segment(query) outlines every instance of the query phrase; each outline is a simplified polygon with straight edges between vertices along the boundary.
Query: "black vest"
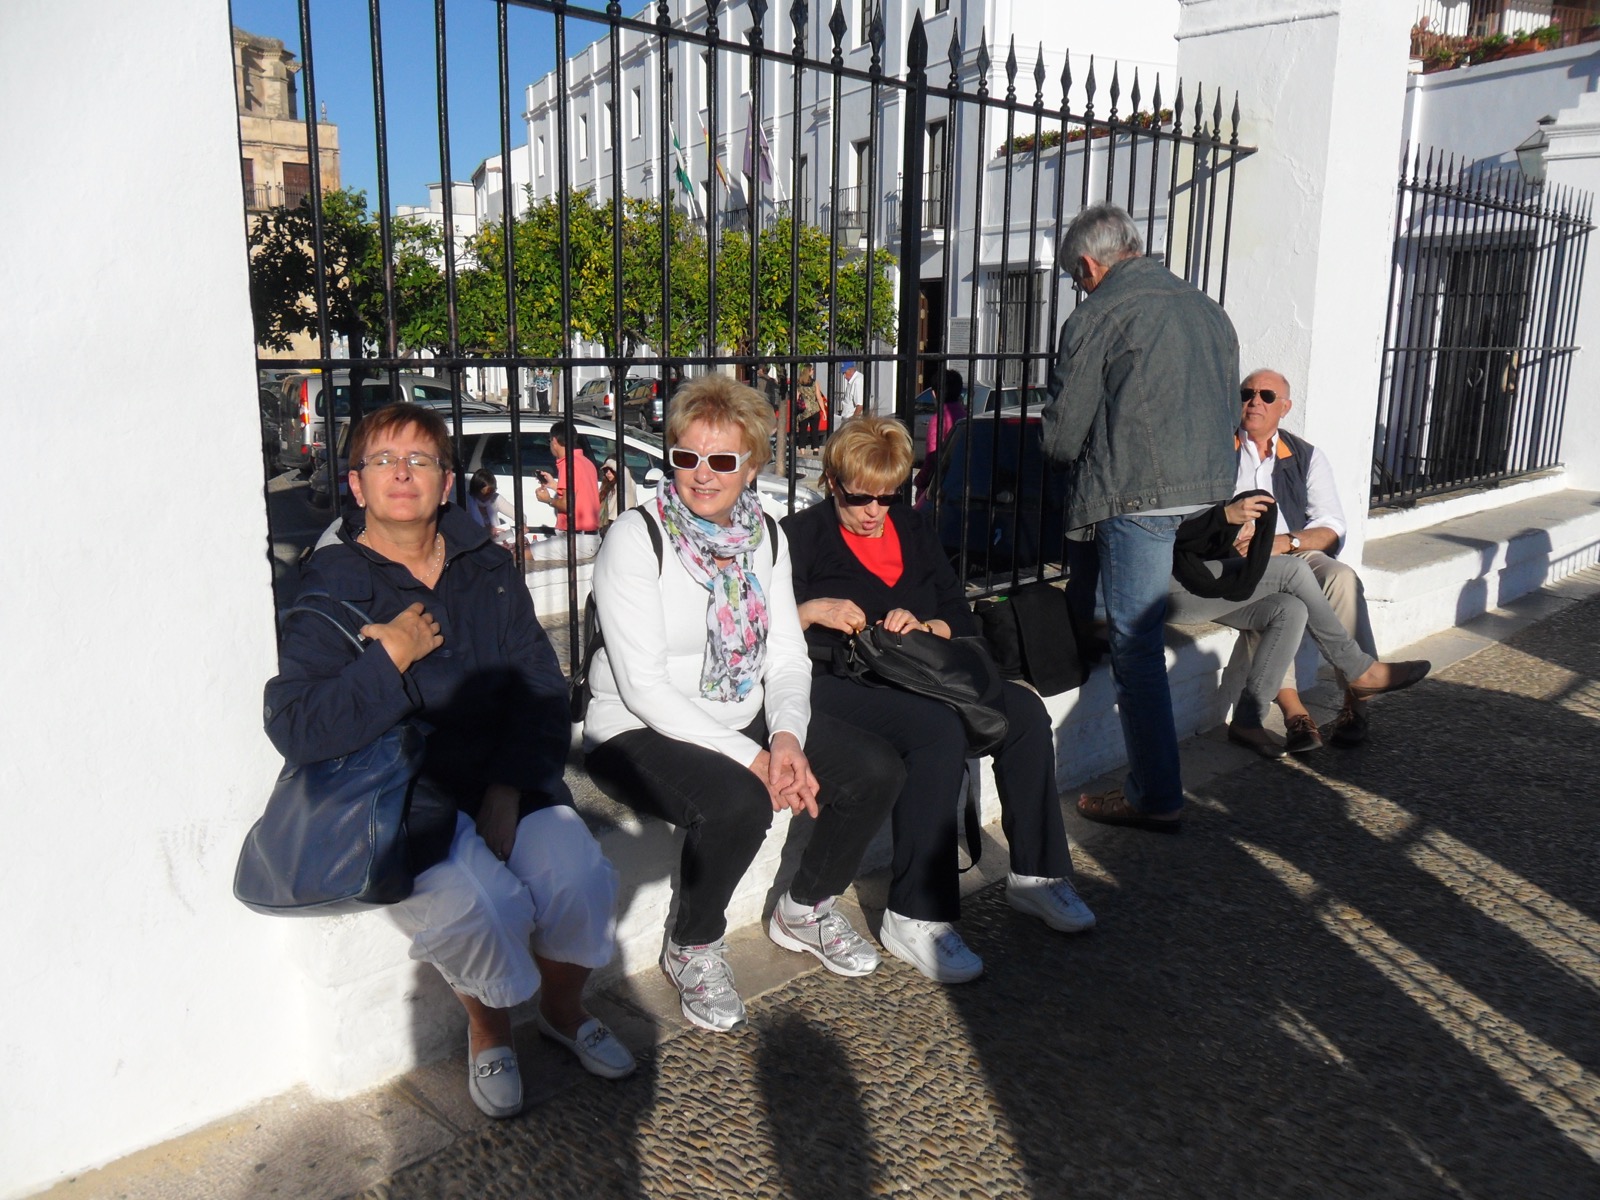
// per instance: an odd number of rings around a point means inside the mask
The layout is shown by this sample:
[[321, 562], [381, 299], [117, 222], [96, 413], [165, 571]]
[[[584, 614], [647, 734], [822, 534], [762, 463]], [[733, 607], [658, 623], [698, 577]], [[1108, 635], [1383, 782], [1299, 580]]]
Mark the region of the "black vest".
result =
[[1306, 529], [1308, 506], [1308, 477], [1310, 457], [1314, 449], [1310, 443], [1280, 428], [1277, 433], [1280, 442], [1289, 449], [1290, 455], [1275, 457], [1272, 478], [1273, 493], [1290, 531]]

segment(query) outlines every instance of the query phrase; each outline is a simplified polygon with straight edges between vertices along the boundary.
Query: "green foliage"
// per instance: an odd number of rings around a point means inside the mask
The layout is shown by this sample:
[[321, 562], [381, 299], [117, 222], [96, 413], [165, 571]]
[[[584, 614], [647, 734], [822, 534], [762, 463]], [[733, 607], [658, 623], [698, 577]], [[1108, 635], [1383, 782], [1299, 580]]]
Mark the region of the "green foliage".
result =
[[[606, 357], [627, 360], [645, 346], [672, 357], [708, 350], [710, 261], [704, 235], [682, 212], [642, 199], [597, 203], [589, 192], [575, 192], [563, 207], [556, 199], [535, 200], [514, 222], [512, 235], [519, 356], [559, 356], [567, 333], [602, 346]], [[795, 336], [802, 354], [821, 354], [832, 345], [857, 348], [876, 338], [892, 342], [896, 332], [889, 252], [879, 249], [870, 263], [874, 293], [870, 320], [866, 304], [867, 256], [849, 248], [834, 254], [826, 231], [800, 225]], [[347, 337], [354, 358], [387, 328], [380, 232], [360, 192], [338, 191], [323, 196], [323, 240], [330, 331]], [[752, 279], [748, 234], [726, 233], [716, 257], [718, 306], [715, 346], [751, 352], [751, 291], [758, 295], [755, 347], [786, 353], [791, 339], [791, 220], [785, 216], [761, 232], [758, 274]], [[295, 210], [275, 209], [262, 214], [250, 233], [251, 291], [259, 345], [286, 350], [297, 333], [316, 334], [312, 215], [308, 202]], [[424, 222], [397, 220], [392, 224], [394, 297], [398, 350], [448, 350], [449, 334], [441, 230]], [[471, 239], [457, 266], [457, 338], [463, 352], [501, 355], [508, 351], [504, 228], [495, 223]], [[568, 306], [563, 312], [562, 232], [566, 239]], [[665, 239], [668, 288], [662, 290]], [[616, 270], [620, 238], [621, 274]]]
[[[250, 288], [257, 344], [272, 349], [289, 349], [296, 334], [317, 335], [315, 236], [310, 198], [294, 209], [274, 208], [258, 215], [249, 233]], [[353, 356], [360, 356], [364, 342], [385, 328], [384, 269], [379, 223], [367, 213], [365, 193], [344, 188], [322, 196], [322, 243], [329, 332], [347, 338]], [[397, 317], [405, 347], [442, 347], [445, 343], [443, 286], [433, 262], [442, 251], [438, 231], [425, 224], [397, 219], [392, 225], [395, 255]]]
[[[519, 353], [540, 358], [560, 354], [564, 329], [603, 346], [608, 357], [630, 358], [642, 343], [683, 355], [696, 349], [704, 339], [706, 300], [704, 241], [679, 211], [671, 211], [667, 219], [671, 337], [666, 336], [662, 285], [662, 219], [659, 205], [640, 199], [624, 199], [621, 214], [622, 269], [618, 291], [614, 257], [615, 205], [595, 203], [588, 191], [569, 195], [564, 221], [561, 203], [554, 199], [535, 200], [513, 224]], [[471, 348], [500, 353], [506, 348], [505, 231], [497, 224], [482, 231], [469, 250], [475, 265], [461, 280], [462, 342]], [[562, 308], [561, 233], [566, 228], [570, 307], [564, 322]]]
[[[742, 354], [788, 353], [792, 333], [802, 357], [827, 352], [832, 331], [834, 346], [862, 348], [874, 337], [893, 344], [896, 334], [893, 288], [889, 274], [895, 258], [885, 249], [876, 250], [871, 261], [858, 250], [840, 248], [836, 257], [837, 271], [830, 277], [835, 258], [827, 231], [803, 223], [798, 227], [799, 253], [793, 257], [794, 222], [785, 215], [761, 231], [759, 260], [753, 290], [749, 234], [740, 232], [725, 234], [718, 258], [718, 342]], [[751, 340], [751, 290], [757, 293], [755, 337]], [[868, 274], [873, 275], [873, 303], [869, 321], [866, 299]], [[791, 262], [798, 263], [791, 295]], [[795, 300], [797, 320], [791, 322], [791, 299]]]

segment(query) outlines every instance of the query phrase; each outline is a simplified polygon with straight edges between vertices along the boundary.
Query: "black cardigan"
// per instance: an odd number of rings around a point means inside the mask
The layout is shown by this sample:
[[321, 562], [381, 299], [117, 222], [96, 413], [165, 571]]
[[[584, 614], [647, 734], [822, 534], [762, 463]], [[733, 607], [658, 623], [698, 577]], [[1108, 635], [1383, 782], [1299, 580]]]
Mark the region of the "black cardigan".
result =
[[[887, 510], [899, 538], [903, 563], [901, 578], [891, 588], [864, 566], [851, 550], [842, 536], [833, 501], [829, 500], [784, 518], [782, 525], [789, 542], [796, 604], [822, 598], [853, 600], [863, 611], [869, 623], [879, 623], [892, 608], [904, 608], [923, 620], [941, 619], [950, 626], [953, 636], [975, 636], [979, 631], [957, 577], [929, 522], [918, 512], [900, 504]], [[816, 624], [804, 631], [817, 673], [829, 673], [845, 634]]]

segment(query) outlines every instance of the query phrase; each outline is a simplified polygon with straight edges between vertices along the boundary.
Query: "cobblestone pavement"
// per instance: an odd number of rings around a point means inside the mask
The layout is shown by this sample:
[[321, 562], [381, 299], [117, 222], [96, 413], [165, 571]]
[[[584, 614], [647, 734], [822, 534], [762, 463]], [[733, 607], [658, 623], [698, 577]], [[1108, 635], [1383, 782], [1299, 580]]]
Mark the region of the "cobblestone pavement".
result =
[[363, 1194], [373, 1197], [971, 1197], [1600, 1197], [1600, 823], [1594, 812], [1600, 748], [1600, 600], [1586, 600], [1374, 707], [1374, 739], [1365, 749], [1248, 765], [1197, 788], [1186, 831], [1176, 838], [1089, 826], [1069, 816], [1085, 895], [1102, 920], [1094, 934], [1067, 939], [1010, 910], [998, 886], [969, 899], [961, 927], [989, 970], [976, 984], [941, 989], [893, 960], [865, 982], [810, 971], [752, 1002], [750, 1027], [732, 1036], [683, 1032], [644, 1057], [638, 1076], [619, 1085], [586, 1079], [512, 1121], [482, 1128]]

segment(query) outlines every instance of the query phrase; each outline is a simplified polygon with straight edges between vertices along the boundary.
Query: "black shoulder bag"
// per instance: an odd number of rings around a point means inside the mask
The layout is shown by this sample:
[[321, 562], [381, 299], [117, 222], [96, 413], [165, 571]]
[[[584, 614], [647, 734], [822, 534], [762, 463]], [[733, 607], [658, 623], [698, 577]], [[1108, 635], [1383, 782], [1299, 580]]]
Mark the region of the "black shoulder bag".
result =
[[1009, 726], [1001, 704], [1001, 675], [981, 637], [945, 638], [915, 629], [899, 635], [874, 624], [845, 640], [840, 662], [844, 675], [866, 683], [891, 686], [943, 702], [955, 711], [965, 731], [970, 756], [990, 755], [1002, 744]]

